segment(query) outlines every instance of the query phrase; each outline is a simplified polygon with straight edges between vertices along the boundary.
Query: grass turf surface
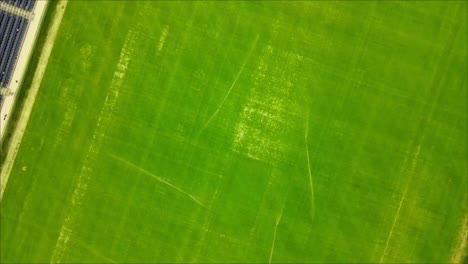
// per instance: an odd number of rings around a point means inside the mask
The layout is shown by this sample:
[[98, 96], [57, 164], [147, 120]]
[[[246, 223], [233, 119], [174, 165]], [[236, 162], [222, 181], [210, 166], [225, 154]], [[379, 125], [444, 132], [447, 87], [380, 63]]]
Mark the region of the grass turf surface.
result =
[[1, 204], [1, 262], [179, 262], [431, 262], [448, 262], [467, 212], [467, 2], [290, 2], [105, 2], [70, 1], [65, 14], [34, 109]]

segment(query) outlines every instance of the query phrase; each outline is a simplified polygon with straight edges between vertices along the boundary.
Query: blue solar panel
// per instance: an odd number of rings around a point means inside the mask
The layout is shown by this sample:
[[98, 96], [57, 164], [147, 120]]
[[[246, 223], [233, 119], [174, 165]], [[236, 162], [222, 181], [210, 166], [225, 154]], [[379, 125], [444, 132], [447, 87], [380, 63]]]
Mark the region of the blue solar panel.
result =
[[10, 5], [20, 8], [24, 10], [31, 11], [34, 6], [34, 5], [37, 0], [0, 0], [0, 2], [3, 2]]
[[10, 34], [11, 35], [7, 46], [6, 52], [4, 56], [3, 60], [0, 66], [1, 80], [1, 85], [4, 86], [4, 81], [6, 74], [6, 70], [9, 62], [11, 61], [13, 53], [12, 52], [14, 47], [13, 45], [15, 42], [18, 35], [18, 30], [20, 19], [16, 19], [14, 25], [14, 26]]
[[[21, 44], [28, 24], [28, 19], [15, 15], [3, 10], [0, 10], [0, 87], [5, 87], [9, 83], [21, 48]], [[9, 2], [22, 8], [27, 7], [33, 7], [35, 0], [0, 0], [3, 2], [11, 1]]]
[[5, 13], [3, 18], [1, 22], [0, 35], [0, 43], [3, 40], [6, 27], [10, 17], [10, 14], [6, 13]]
[[0, 42], [3, 37], [4, 31], [4, 22], [6, 25], [6, 21], [7, 15], [4, 11], [0, 11]]
[[14, 42], [14, 48], [9, 61], [7, 65], [6, 72], [3, 80], [1, 84], [3, 86], [4, 86], [9, 83], [10, 78], [13, 68], [14, 65], [16, 61], [19, 50], [19, 49], [24, 31], [27, 25], [27, 23], [26, 19], [21, 18], [21, 22]]
[[11, 33], [14, 23], [12, 23], [16, 20], [16, 16], [10, 14], [9, 17], [8, 23], [6, 27], [6, 30], [3, 37], [1, 46], [0, 51], [0, 64], [3, 64], [5, 61], [6, 54], [5, 53], [7, 46], [8, 43], [11, 37]]
[[31, 11], [34, 6], [35, 2], [37, 1], [35, 0], [30, 0], [30, 1], [27, 8], [28, 11]]
[[4, 86], [4, 80], [3, 82], [6, 73], [5, 73], [7, 65], [7, 63], [11, 60], [13, 45], [18, 34], [19, 23], [21, 19], [17, 18], [19, 17], [14, 16], [14, 24], [10, 32], [10, 38], [9, 38], [7, 47], [6, 52], [3, 58], [2, 57], [2, 62], [0, 66], [1, 79], [2, 81], [1, 86]]

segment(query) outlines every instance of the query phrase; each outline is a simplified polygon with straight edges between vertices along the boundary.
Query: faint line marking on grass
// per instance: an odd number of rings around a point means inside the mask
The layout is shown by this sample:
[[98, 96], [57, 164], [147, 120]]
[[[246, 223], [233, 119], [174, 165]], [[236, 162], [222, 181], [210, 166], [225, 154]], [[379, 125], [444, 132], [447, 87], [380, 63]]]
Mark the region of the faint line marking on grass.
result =
[[204, 125], [201, 131], [199, 132], [201, 133], [206, 129], [213, 119], [218, 113], [222, 107], [232, 91], [242, 73], [243, 73], [245, 67], [250, 57], [258, 42], [259, 36], [260, 35], [257, 35], [251, 46], [251, 47], [245, 58], [243, 63], [235, 78], [227, 92], [220, 104]]
[[270, 251], [269, 262], [271, 264], [275, 246], [276, 239], [278, 226], [282, 218], [283, 213], [285, 205], [283, 203], [283, 206], [278, 217], [277, 217], [275, 225], [273, 239], [271, 249]]
[[112, 158], [125, 164], [128, 166], [133, 168], [145, 174], [170, 187], [183, 194], [187, 196], [192, 200], [199, 205], [203, 207], [206, 207], [198, 200], [197, 200], [195, 196], [185, 191], [169, 182], [154, 174], [136, 165], [129, 161], [110, 153], [107, 154]]
[[220, 187], [220, 186], [219, 182], [214, 193], [207, 209], [207, 213], [204, 219], [204, 221], [202, 227], [203, 232], [200, 237], [198, 241], [194, 246], [195, 249], [196, 247], [196, 252], [194, 255], [194, 259], [191, 261], [192, 263], [199, 262], [199, 257], [201, 253], [202, 249], [202, 247], [205, 243], [207, 234], [210, 230], [209, 228], [211, 224], [212, 218], [213, 206], [217, 199]]
[[107, 257], [101, 253], [101, 252], [96, 249], [95, 249], [88, 245], [84, 242], [80, 240], [75, 240], [75, 242], [83, 248], [85, 249], [96, 256], [97, 256], [102, 259], [110, 263], [119, 263], [119, 262], [111, 258]]
[[[447, 55], [453, 47], [455, 38], [459, 32], [460, 24], [456, 23], [452, 28], [447, 42], [440, 55], [440, 61], [438, 62], [432, 82], [432, 89], [434, 93], [435, 91], [434, 101], [426, 107], [425, 107], [424, 111], [428, 113], [425, 119], [421, 121], [422, 130], [421, 135], [419, 142], [420, 142], [415, 152], [411, 167], [409, 173], [409, 179], [402, 197], [393, 222], [391, 229], [387, 238], [386, 244], [382, 255], [380, 259], [380, 263], [382, 263], [387, 253], [387, 249], [395, 226], [400, 213], [401, 208], [405, 199], [411, 180], [413, 177], [417, 163], [420, 151], [421, 143], [423, 142], [428, 125], [432, 117], [437, 105], [437, 101], [440, 96], [441, 89], [435, 89], [441, 86], [442, 73], [441, 69], [445, 67], [448, 63], [447, 59], [451, 57]], [[462, 8], [456, 10], [456, 18], [461, 12]]]
[[379, 263], [383, 263], [383, 261], [387, 253], [388, 247], [392, 237], [394, 230], [395, 227], [400, 215], [401, 209], [404, 203], [409, 187], [412, 178], [415, 172], [415, 171], [419, 157], [420, 152], [421, 144], [419, 144], [416, 149], [412, 162], [409, 173], [409, 178], [401, 198], [393, 220], [391, 228], [388, 234], [383, 252], [379, 261]]
[[311, 209], [312, 219], [314, 219], [315, 213], [315, 204], [314, 191], [312, 175], [311, 171], [310, 160], [309, 150], [308, 141], [309, 120], [309, 112], [307, 112], [307, 116], [306, 127], [304, 136], [306, 152], [307, 157], [308, 173], [310, 186], [311, 196]]
[[108, 122], [114, 110], [123, 82], [133, 50], [134, 45], [138, 36], [138, 32], [130, 30], [127, 35], [125, 42], [122, 48], [116, 70], [114, 72], [112, 80], [99, 116], [93, 136], [78, 177], [77, 184], [72, 194], [70, 207], [67, 209], [67, 213], [59, 234], [50, 262], [55, 263], [60, 263], [68, 247], [68, 243], [73, 232], [72, 228], [74, 224], [76, 216], [81, 206], [84, 197], [87, 191], [88, 183], [90, 179], [90, 172], [92, 169], [90, 154], [97, 154], [101, 147], [101, 142], [105, 132], [106, 122]]

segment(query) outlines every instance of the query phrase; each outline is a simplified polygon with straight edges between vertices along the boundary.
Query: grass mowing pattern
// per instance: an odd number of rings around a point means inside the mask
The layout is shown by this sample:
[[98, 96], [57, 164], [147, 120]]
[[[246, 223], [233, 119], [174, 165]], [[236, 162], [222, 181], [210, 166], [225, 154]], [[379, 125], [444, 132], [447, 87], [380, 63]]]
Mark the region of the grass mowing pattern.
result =
[[1, 204], [1, 262], [61, 261], [66, 262], [191, 262], [312, 262], [445, 262], [450, 259], [460, 226], [466, 217], [467, 181], [467, 2], [252, 2], [100, 2], [70, 1], [20, 150]]

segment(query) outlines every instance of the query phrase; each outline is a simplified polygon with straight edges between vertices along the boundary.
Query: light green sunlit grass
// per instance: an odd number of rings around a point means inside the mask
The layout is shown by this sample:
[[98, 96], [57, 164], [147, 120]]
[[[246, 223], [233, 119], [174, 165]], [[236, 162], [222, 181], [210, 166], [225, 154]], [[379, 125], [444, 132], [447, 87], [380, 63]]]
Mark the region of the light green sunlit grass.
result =
[[461, 224], [467, 213], [467, 2], [358, 2], [246, 2], [69, 1], [30, 120], [1, 204], [1, 262], [157, 262], [269, 262], [304, 262], [448, 262]]

